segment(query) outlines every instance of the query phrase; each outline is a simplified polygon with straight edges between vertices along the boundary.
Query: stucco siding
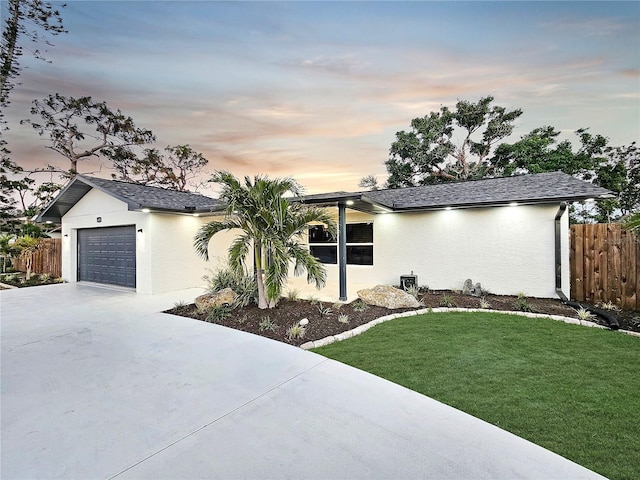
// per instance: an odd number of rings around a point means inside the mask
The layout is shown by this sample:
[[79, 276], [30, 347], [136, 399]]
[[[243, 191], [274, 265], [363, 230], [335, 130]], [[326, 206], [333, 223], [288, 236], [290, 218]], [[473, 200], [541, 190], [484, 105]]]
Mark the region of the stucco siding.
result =
[[[442, 210], [414, 213], [392, 213], [380, 215], [370, 215], [347, 211], [347, 222], [374, 221], [374, 266], [348, 265], [347, 270], [348, 285], [399, 284], [399, 277], [412, 271], [418, 275], [419, 284], [435, 289], [461, 289], [465, 279], [470, 278], [495, 294], [517, 294], [522, 292], [529, 296], [555, 298], [555, 217], [559, 205], [544, 205]], [[568, 217], [566, 212], [562, 219], [562, 259], [563, 291], [569, 296], [569, 272]], [[334, 286], [339, 280], [337, 265], [327, 265], [328, 282]]]

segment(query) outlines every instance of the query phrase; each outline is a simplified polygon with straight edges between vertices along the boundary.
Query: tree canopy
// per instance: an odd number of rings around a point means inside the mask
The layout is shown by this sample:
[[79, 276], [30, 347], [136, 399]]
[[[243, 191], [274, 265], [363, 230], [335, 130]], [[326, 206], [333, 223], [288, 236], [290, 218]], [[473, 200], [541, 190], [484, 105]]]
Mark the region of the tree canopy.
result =
[[[401, 131], [396, 133], [396, 140], [390, 148], [390, 155], [386, 163], [389, 176], [387, 182], [389, 188], [405, 187], [459, 180], [471, 180], [493, 174], [493, 166], [488, 159], [495, 144], [512, 133], [515, 121], [523, 112], [519, 109], [509, 110], [500, 106], [492, 105], [494, 98], [488, 95], [475, 103], [464, 100], [458, 101], [453, 111], [444, 105], [439, 111], [411, 120], [411, 131]], [[462, 140], [457, 146], [453, 138], [457, 127], [462, 136]]]
[[201, 154], [192, 149], [189, 145], [180, 145], [176, 146], [167, 146], [164, 150], [166, 154], [162, 154], [156, 149], [145, 149], [141, 158], [130, 150], [114, 149], [111, 158], [116, 173], [112, 174], [112, 178], [140, 184], [174, 189], [180, 191], [187, 191], [191, 188], [195, 190], [199, 187], [198, 177], [208, 163], [207, 159]]
[[114, 111], [103, 101], [95, 101], [90, 97], [66, 97], [56, 93], [41, 100], [34, 100], [31, 114], [40, 117], [42, 121], [23, 120], [23, 123], [29, 123], [41, 136], [48, 135], [52, 144], [47, 147], [65, 157], [70, 161], [69, 173], [73, 175], [78, 173], [78, 162], [91, 157], [101, 155], [113, 158], [116, 151], [128, 152], [132, 146], [146, 145], [156, 140], [151, 130], [137, 127], [132, 118], [123, 114], [119, 109]]

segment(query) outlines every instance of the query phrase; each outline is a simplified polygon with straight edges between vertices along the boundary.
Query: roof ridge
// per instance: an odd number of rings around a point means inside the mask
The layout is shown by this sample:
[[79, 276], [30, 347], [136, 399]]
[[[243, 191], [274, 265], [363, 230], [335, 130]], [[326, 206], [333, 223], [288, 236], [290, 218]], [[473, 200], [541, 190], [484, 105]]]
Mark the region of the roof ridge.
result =
[[181, 194], [195, 195], [209, 199], [216, 200], [215, 198], [204, 195], [198, 192], [182, 191], [174, 189], [159, 187], [160, 186], [147, 185], [128, 181], [112, 179], [108, 179], [81, 174], [77, 174], [78, 177], [84, 178], [90, 181], [94, 181], [96, 180], [104, 182], [116, 183], [128, 185], [133, 185], [138, 187], [142, 187], [150, 189], [155, 189], [164, 192], [169, 192]]

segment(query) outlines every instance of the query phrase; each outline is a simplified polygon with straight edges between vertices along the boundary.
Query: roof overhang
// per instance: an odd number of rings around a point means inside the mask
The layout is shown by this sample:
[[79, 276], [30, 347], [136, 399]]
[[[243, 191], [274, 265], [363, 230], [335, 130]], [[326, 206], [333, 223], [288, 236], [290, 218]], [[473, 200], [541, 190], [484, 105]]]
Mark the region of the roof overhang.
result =
[[137, 202], [106, 189], [92, 181], [88, 178], [78, 175], [71, 180], [34, 220], [39, 223], [45, 222], [60, 223], [63, 216], [87, 194], [92, 189], [96, 189], [112, 197], [125, 203], [129, 211], [138, 211], [158, 213], [166, 213], [201, 216], [214, 215], [224, 207], [214, 208], [198, 208], [194, 206], [185, 205], [183, 210], [177, 209], [166, 209], [154, 207]]
[[43, 210], [36, 218], [36, 222], [49, 222], [60, 223], [62, 217], [88, 193], [91, 189], [95, 188], [127, 204], [129, 210], [135, 210], [143, 207], [131, 200], [116, 195], [112, 192], [108, 192], [88, 179], [80, 176], [76, 176], [70, 181], [48, 205]]
[[366, 213], [373, 214], [386, 213], [394, 210], [381, 204], [366, 196], [366, 193], [351, 193], [328, 195], [311, 196], [300, 197], [293, 200], [309, 205], [313, 205], [321, 207], [336, 207], [340, 205], [344, 205], [350, 209]]

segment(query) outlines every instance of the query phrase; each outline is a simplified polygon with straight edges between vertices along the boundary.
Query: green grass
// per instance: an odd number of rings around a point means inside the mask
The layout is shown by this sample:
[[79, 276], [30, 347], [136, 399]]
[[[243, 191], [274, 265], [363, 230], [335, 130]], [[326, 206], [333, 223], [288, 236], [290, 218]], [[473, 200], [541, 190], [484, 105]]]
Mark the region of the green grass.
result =
[[383, 377], [478, 417], [542, 446], [612, 479], [640, 479], [640, 338], [604, 330], [571, 325], [547, 319], [536, 319], [489, 313], [431, 313], [386, 322], [354, 338], [316, 349], [317, 353]]

